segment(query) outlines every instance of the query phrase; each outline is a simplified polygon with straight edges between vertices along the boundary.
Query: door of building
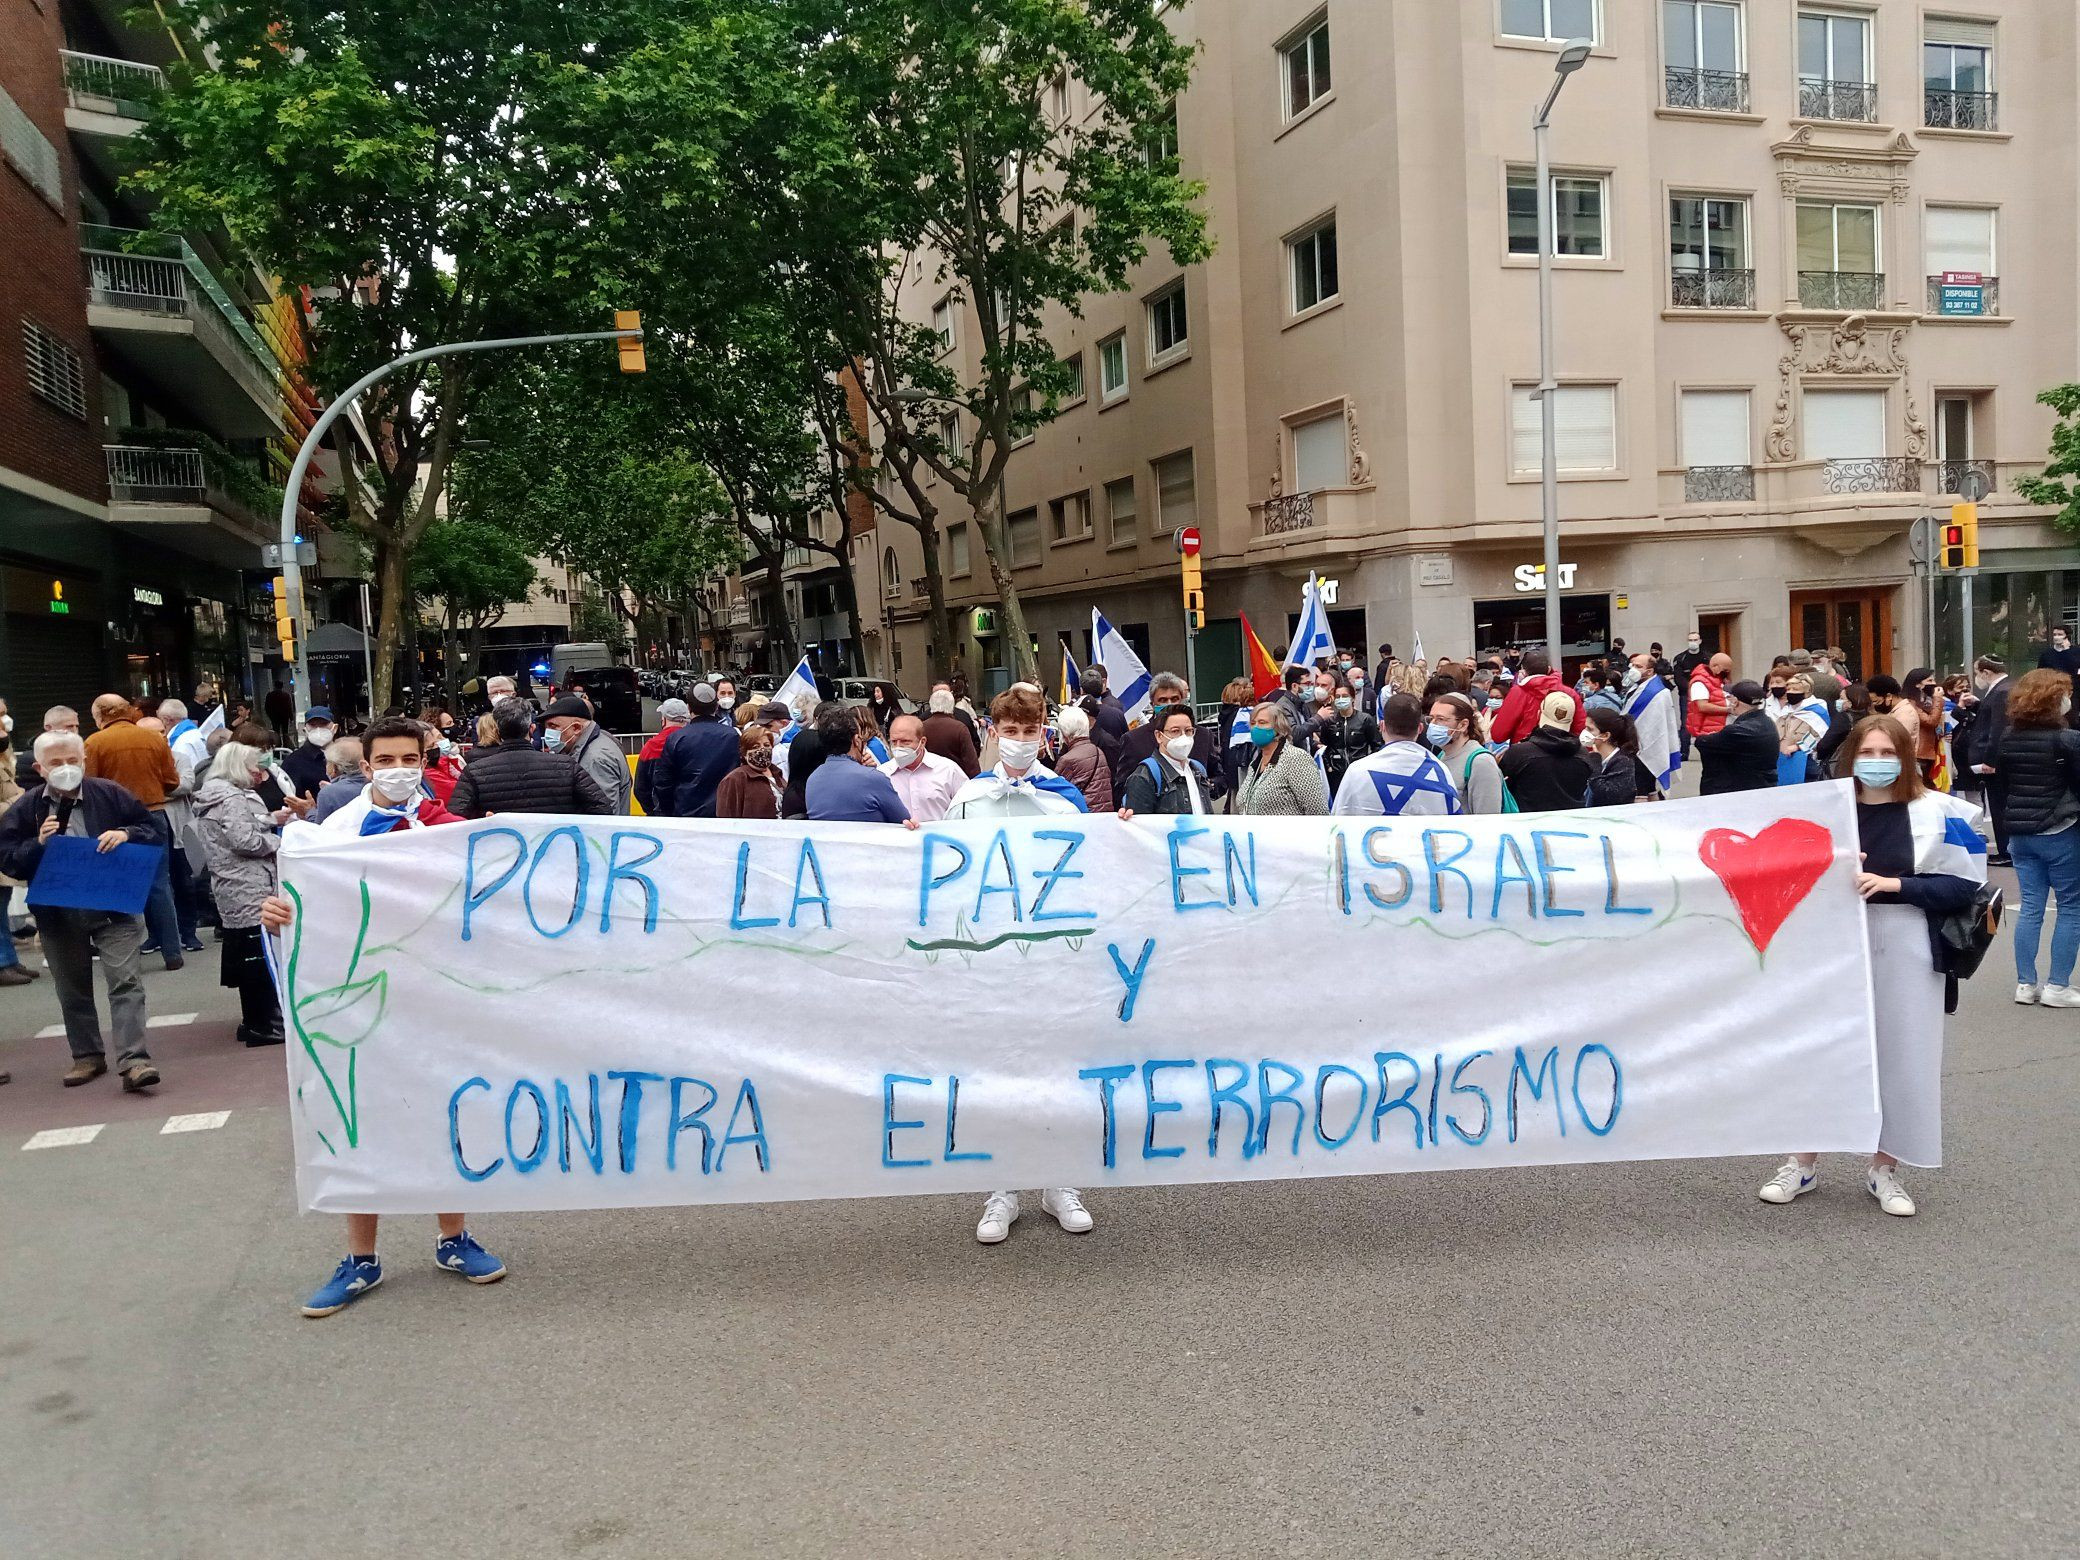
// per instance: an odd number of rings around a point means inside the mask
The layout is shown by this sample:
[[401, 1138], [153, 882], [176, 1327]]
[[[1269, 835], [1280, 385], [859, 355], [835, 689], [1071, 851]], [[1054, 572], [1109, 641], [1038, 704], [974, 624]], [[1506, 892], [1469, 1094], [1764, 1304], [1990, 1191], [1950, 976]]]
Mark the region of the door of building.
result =
[[1884, 587], [1847, 590], [1793, 592], [1789, 600], [1794, 645], [1811, 650], [1833, 647], [1843, 651], [1842, 675], [1854, 681], [1866, 681], [1870, 676], [1893, 672], [1890, 657], [1893, 589]]
[[1741, 666], [1738, 635], [1739, 613], [1705, 613], [1698, 616], [1700, 648], [1707, 659], [1723, 652], [1733, 659], [1737, 674]]

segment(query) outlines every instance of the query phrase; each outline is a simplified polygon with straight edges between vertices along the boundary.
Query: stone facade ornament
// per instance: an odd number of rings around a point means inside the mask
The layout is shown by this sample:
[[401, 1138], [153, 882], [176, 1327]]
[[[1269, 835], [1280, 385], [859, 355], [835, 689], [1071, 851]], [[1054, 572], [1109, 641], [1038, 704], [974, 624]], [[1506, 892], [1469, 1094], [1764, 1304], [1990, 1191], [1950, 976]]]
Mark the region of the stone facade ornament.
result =
[[1906, 454], [1914, 460], [1927, 460], [1929, 453], [1929, 432], [1921, 418], [1910, 386], [1905, 391]]
[[[1832, 324], [1782, 323], [1788, 345], [1778, 364], [1780, 388], [1774, 403], [1771, 424], [1765, 438], [1765, 452], [1772, 462], [1797, 460], [1796, 389], [1803, 375], [1905, 379], [1908, 369], [1905, 325], [1872, 326], [1865, 314], [1854, 314]], [[1909, 393], [1907, 400], [1908, 453], [1918, 459], [1926, 456], [1927, 432]]]
[[1350, 482], [1353, 487], [1370, 486], [1371, 480], [1369, 457], [1361, 445], [1354, 405], [1346, 401], [1346, 420], [1350, 465]]
[[1283, 496], [1283, 423], [1274, 435], [1274, 454], [1269, 492], [1269, 497], [1275, 499]]

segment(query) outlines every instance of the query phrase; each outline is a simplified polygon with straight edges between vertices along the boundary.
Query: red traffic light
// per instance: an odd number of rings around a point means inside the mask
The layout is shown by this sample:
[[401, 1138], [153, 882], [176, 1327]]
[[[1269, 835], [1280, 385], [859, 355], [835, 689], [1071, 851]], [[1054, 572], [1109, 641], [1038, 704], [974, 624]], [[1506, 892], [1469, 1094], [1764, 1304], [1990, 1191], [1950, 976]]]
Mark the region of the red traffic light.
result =
[[1944, 527], [1943, 543], [1944, 547], [1962, 547], [1964, 543], [1964, 527], [1953, 524]]
[[1197, 527], [1185, 527], [1178, 530], [1175, 537], [1177, 549], [1184, 557], [1196, 557], [1201, 551], [1201, 533]]

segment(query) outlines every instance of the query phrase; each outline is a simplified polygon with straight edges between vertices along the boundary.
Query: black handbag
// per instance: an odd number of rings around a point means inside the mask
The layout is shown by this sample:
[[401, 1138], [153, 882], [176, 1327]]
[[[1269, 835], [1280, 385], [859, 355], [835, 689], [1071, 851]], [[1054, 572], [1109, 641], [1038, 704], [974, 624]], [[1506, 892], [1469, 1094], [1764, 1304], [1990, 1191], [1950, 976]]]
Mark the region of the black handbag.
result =
[[1934, 944], [1938, 971], [1956, 982], [1974, 975], [1999, 933], [2004, 911], [2004, 894], [2001, 887], [1990, 882], [1979, 885], [1968, 907], [1933, 918]]

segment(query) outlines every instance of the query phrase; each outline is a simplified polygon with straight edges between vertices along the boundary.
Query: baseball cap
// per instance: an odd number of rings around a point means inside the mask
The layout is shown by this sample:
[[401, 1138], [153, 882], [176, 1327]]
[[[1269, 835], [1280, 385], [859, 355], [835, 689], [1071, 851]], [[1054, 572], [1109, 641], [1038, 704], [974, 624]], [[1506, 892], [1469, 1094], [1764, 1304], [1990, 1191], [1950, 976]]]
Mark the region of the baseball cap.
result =
[[1573, 725], [1576, 707], [1574, 701], [1566, 693], [1554, 692], [1546, 695], [1541, 703], [1539, 720], [1541, 725], [1569, 729]]
[[690, 719], [691, 712], [685, 700], [677, 698], [670, 698], [658, 703], [658, 713], [661, 721], [671, 722], [675, 721], [682, 722]]
[[1811, 651], [1805, 648], [1794, 648], [1789, 653], [1789, 661], [1792, 666], [1800, 668], [1806, 668], [1811, 666], [1813, 659]]
[[328, 706], [312, 706], [306, 713], [304, 719], [307, 724], [331, 724], [335, 721], [333, 715]]
[[1767, 696], [1766, 691], [1762, 685], [1752, 679], [1744, 679], [1731, 684], [1725, 691], [1733, 699], [1747, 705], [1759, 707], [1764, 703]]

